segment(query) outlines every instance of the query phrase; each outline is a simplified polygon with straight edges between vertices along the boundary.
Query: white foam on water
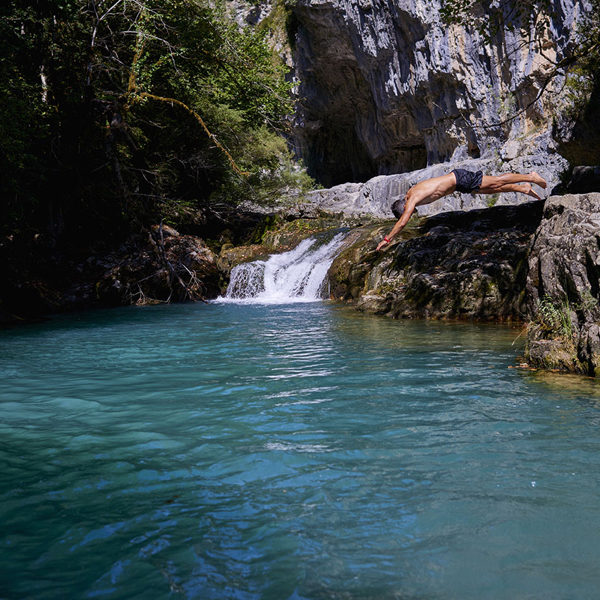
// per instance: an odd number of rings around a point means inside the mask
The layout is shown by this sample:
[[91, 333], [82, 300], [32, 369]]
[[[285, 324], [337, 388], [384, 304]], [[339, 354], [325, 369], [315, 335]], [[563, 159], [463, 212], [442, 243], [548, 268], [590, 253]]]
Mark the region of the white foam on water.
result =
[[273, 255], [267, 261], [256, 261], [239, 265], [232, 269], [229, 284], [225, 296], [218, 298], [216, 302], [225, 302], [255, 304], [280, 304], [322, 301], [327, 272], [342, 244], [347, 233], [339, 233], [334, 236], [330, 242], [319, 245], [316, 238], [307, 238], [291, 251]]

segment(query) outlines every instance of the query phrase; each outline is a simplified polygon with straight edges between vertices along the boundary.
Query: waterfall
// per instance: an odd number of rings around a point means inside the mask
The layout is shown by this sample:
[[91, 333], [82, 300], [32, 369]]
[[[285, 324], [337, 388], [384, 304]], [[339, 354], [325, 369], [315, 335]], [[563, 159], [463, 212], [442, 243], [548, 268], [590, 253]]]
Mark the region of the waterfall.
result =
[[315, 237], [307, 238], [291, 251], [273, 255], [266, 261], [257, 261], [241, 264], [232, 269], [226, 295], [218, 299], [222, 302], [235, 302], [269, 304], [276, 304], [317, 301], [323, 298], [327, 272], [344, 240], [346, 233], [338, 233], [327, 243]]

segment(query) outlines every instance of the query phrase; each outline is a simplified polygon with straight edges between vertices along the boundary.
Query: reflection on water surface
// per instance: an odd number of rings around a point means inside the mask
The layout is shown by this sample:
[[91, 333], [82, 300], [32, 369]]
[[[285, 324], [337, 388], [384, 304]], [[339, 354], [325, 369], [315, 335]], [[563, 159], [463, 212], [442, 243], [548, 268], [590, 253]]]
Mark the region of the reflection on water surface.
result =
[[0, 334], [1, 461], [0, 510], [3, 526], [0, 562], [2, 597], [303, 598], [594, 598], [598, 588], [597, 545], [599, 530], [600, 414], [596, 381], [512, 369], [520, 351], [514, 329], [489, 325], [405, 322], [369, 317], [325, 302], [292, 306], [191, 305], [103, 311], [60, 318]]

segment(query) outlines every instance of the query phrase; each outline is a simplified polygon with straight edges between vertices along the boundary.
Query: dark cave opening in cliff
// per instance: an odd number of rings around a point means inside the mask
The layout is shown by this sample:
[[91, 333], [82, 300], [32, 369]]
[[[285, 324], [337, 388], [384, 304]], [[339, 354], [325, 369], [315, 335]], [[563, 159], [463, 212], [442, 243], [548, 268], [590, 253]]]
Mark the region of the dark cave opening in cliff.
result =
[[577, 118], [571, 134], [570, 139], [559, 141], [559, 152], [573, 165], [600, 165], [600, 79], [595, 84], [590, 98], [585, 108]]
[[329, 187], [348, 182], [364, 182], [379, 175], [388, 175], [421, 169], [427, 167], [427, 152], [424, 144], [399, 144], [383, 156], [373, 158], [364, 144], [354, 132], [351, 126], [332, 126], [321, 128], [303, 140], [302, 157], [308, 172], [319, 184]]
[[366, 181], [377, 174], [377, 164], [369, 156], [363, 145], [354, 133], [348, 131], [350, 127], [323, 127], [313, 136], [306, 140], [306, 149], [303, 157], [309, 174], [322, 185], [328, 187], [347, 182], [357, 182]]

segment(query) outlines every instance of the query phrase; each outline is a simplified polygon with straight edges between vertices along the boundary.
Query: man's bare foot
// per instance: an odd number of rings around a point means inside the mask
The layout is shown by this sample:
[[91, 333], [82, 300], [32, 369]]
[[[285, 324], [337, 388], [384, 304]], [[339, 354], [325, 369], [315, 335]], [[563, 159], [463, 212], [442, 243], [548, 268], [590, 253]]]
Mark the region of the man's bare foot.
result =
[[547, 187], [547, 182], [536, 172], [534, 171], [529, 174], [532, 179], [532, 182], [535, 183], [544, 189]]
[[527, 183], [528, 184], [523, 184], [523, 193], [532, 197], [538, 200], [541, 200], [541, 198], [534, 190], [531, 184]]

